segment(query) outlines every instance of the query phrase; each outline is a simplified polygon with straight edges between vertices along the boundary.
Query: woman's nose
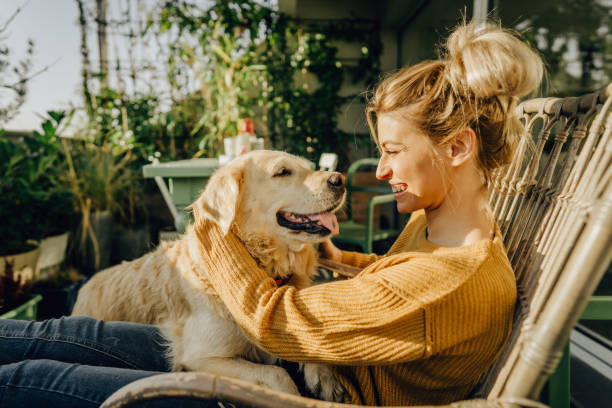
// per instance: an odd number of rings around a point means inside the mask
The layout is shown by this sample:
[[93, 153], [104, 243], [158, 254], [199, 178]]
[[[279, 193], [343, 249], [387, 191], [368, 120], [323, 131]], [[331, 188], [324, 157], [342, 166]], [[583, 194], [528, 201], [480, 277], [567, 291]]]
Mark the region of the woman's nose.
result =
[[384, 161], [382, 157], [379, 161], [376, 171], [376, 178], [380, 180], [384, 180], [390, 178], [391, 172], [391, 168]]

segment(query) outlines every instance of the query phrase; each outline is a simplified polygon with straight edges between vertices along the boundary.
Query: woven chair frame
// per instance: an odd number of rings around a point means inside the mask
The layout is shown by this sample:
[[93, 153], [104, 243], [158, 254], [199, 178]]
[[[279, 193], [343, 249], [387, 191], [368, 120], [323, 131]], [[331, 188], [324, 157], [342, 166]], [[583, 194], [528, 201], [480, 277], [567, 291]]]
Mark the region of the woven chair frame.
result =
[[[509, 167], [493, 176], [491, 183], [490, 202], [504, 239], [509, 257], [517, 278], [518, 298], [513, 328], [509, 341], [494, 365], [483, 377], [473, 399], [454, 403], [446, 406], [458, 408], [501, 407], [544, 407], [536, 401], [545, 381], [557, 366], [569, 334], [612, 259], [612, 97], [612, 83], [599, 91], [579, 97], [563, 98], [539, 98], [526, 101], [517, 108], [526, 128], [528, 137], [523, 138]], [[171, 373], [140, 380], [120, 389], [105, 402], [104, 407], [125, 407], [135, 402], [166, 395], [221, 399], [244, 406], [277, 407], [349, 408], [353, 405], [326, 402], [279, 393], [252, 384], [204, 373]]]
[[[553, 373], [562, 355], [562, 348], [579, 315], [575, 316], [562, 333], [556, 332], [558, 346], [551, 350], [542, 347], [536, 338], [536, 328], [549, 323], [542, 319], [545, 308], [556, 308], [551, 299], [562, 273], [569, 275], [567, 260], [572, 253], [590, 253], [591, 248], [577, 248], [577, 242], [587, 222], [603, 199], [604, 190], [610, 188], [611, 168], [612, 98], [608, 97], [612, 90], [611, 84], [600, 91], [580, 97], [564, 98], [541, 98], [524, 102], [518, 109], [527, 131], [533, 138], [524, 138], [510, 167], [494, 179], [490, 200], [504, 238], [509, 257], [517, 278], [518, 298], [513, 333], [504, 351], [494, 366], [483, 379], [483, 384], [477, 395], [497, 398], [508, 393], [503, 391], [519, 360], [527, 361], [540, 369], [543, 380]], [[585, 288], [575, 287], [578, 294], [582, 288], [583, 304], [572, 305], [583, 310], [586, 299], [596, 287]], [[592, 281], [598, 283], [609, 262], [608, 258], [594, 274], [600, 276]], [[540, 389], [534, 389], [528, 397], [535, 398]], [[562, 299], [568, 305], [570, 298]]]

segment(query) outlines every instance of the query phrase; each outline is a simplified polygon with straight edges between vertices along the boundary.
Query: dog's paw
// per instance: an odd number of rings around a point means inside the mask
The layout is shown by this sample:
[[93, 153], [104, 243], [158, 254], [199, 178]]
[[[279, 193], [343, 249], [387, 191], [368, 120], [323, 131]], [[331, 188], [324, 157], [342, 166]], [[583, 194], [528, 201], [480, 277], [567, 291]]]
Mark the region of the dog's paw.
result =
[[345, 390], [333, 374], [333, 373], [330, 367], [326, 365], [309, 363], [304, 365], [303, 369], [305, 382], [308, 388], [316, 397], [327, 401], [336, 402], [343, 402], [344, 400]]
[[286, 370], [280, 367], [272, 366], [262, 366], [263, 369], [258, 381], [259, 385], [265, 386], [274, 390], [299, 396], [300, 394], [298, 389], [294, 382]]

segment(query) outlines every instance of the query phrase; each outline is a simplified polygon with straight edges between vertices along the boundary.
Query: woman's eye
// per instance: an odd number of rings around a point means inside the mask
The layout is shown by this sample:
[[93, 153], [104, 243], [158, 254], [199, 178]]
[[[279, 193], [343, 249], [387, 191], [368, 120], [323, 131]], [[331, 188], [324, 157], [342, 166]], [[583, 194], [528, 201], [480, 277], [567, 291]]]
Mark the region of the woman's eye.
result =
[[273, 177], [282, 177], [289, 176], [292, 174], [291, 170], [288, 169], [283, 167], [275, 171]]

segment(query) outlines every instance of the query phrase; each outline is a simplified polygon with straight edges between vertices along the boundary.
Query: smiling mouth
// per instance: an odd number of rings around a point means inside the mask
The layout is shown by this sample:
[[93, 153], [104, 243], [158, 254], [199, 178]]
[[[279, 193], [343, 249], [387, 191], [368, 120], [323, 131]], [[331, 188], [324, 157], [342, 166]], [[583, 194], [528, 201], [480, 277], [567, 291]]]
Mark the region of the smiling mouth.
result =
[[305, 232], [310, 234], [319, 235], [327, 235], [332, 233], [336, 235], [339, 233], [339, 229], [337, 220], [332, 208], [324, 212], [313, 214], [300, 214], [289, 212], [279, 211], [276, 215], [278, 224], [284, 227], [292, 230]]
[[405, 185], [391, 185], [392, 190], [394, 194], [398, 194], [402, 193], [407, 190], [407, 186]]

